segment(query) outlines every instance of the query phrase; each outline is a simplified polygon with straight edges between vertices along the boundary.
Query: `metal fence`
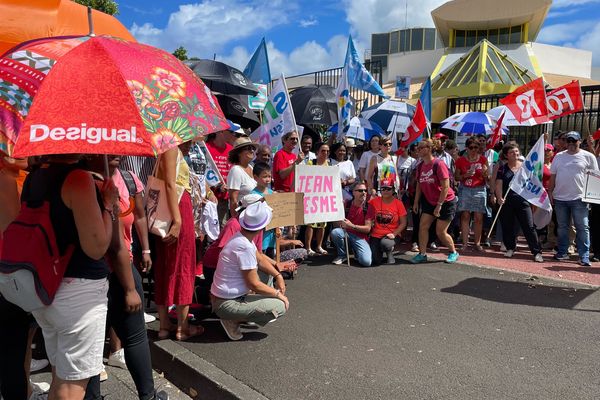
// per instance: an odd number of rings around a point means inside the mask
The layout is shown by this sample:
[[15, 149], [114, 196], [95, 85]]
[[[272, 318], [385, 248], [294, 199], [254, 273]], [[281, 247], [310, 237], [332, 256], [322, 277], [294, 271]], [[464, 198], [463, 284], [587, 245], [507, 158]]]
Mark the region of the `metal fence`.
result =
[[[306, 78], [312, 75], [314, 79], [311, 79], [315, 85], [328, 85], [336, 88], [338, 84], [343, 67], [339, 67], [330, 69], [293, 76], [286, 77], [287, 82], [299, 78]], [[370, 106], [383, 101], [383, 97], [368, 93], [356, 88], [352, 87], [350, 89], [350, 94], [356, 103], [357, 111], [361, 110], [366, 101], [366, 105]], [[381, 87], [383, 71], [381, 61], [366, 61], [364, 65]]]
[[[600, 85], [588, 86], [581, 87], [584, 107], [585, 111], [574, 113], [554, 120], [552, 124], [537, 125], [532, 127], [509, 127], [509, 136], [510, 140], [514, 140], [521, 146], [524, 151], [528, 151], [529, 147], [538, 139], [540, 135], [546, 131], [550, 133], [551, 139], [559, 131], [569, 131], [574, 130], [582, 133], [584, 137], [589, 133], [595, 132], [600, 126]], [[447, 116], [460, 112], [476, 111], [485, 112], [495, 107], [500, 105], [499, 100], [507, 95], [503, 94], [474, 97], [447, 99]]]

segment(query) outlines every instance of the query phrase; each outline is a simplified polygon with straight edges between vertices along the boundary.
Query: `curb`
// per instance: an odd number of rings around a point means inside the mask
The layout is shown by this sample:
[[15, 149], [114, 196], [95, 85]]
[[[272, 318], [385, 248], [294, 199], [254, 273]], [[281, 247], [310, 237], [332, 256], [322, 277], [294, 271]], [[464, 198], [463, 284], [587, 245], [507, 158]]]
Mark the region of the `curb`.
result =
[[162, 340], [150, 343], [153, 368], [162, 372], [166, 378], [181, 390], [195, 400], [205, 399], [218, 400], [269, 400], [268, 398], [248, 386], [187, 349], [171, 340]]

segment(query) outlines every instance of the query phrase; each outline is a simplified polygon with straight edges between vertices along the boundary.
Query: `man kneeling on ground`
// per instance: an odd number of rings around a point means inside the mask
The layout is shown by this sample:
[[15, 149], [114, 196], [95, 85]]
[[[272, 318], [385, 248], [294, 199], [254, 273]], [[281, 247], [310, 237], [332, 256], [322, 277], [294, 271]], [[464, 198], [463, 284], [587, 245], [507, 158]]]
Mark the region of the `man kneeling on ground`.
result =
[[[232, 340], [240, 340], [243, 336], [240, 330], [241, 322], [251, 322], [263, 326], [285, 314], [289, 307], [289, 302], [285, 294], [285, 289], [275, 289], [261, 282], [257, 272], [257, 262], [258, 251], [253, 242], [254, 237], [261, 233], [271, 220], [272, 211], [265, 202], [258, 202], [248, 206], [239, 216], [239, 221], [241, 229], [225, 246], [220, 255], [211, 289], [212, 310], [221, 319], [221, 323], [228, 337]], [[275, 278], [281, 274], [272, 266], [272, 271], [266, 271]], [[249, 295], [250, 290], [257, 295]]]

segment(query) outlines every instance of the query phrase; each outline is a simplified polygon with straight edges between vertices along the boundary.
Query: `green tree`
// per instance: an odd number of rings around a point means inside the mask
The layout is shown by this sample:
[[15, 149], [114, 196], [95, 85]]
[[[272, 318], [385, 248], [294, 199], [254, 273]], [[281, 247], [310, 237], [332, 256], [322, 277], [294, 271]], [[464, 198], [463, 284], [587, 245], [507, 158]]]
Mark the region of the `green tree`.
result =
[[75, 2], [85, 6], [88, 6], [94, 9], [105, 13], [110, 15], [114, 15], [118, 14], [118, 4], [113, 0], [74, 0]]
[[180, 46], [172, 53], [175, 57], [182, 61], [184, 61], [188, 59], [187, 54], [187, 50], [182, 46]]

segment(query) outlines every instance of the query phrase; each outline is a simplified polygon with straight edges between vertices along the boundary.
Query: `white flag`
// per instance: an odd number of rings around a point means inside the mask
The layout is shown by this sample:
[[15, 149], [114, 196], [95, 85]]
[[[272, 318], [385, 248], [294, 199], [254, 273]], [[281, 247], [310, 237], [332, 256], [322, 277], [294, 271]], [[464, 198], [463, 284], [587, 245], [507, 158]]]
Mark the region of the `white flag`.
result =
[[348, 80], [348, 72], [345, 66], [342, 71], [336, 91], [337, 108], [338, 118], [338, 127], [337, 140], [342, 141], [350, 124], [352, 104], [350, 94]]
[[253, 132], [250, 136], [252, 140], [261, 144], [268, 145], [273, 153], [282, 147], [281, 139], [284, 134], [291, 131], [297, 130], [295, 119], [287, 88], [284, 75], [282, 74], [278, 81], [274, 85], [264, 109], [263, 120], [263, 124]]
[[224, 183], [224, 180], [214, 161], [214, 160], [208, 149], [203, 141], [199, 141], [198, 144], [204, 155], [206, 159], [207, 165], [206, 169], [205, 180], [211, 188], [223, 183]]
[[527, 156], [521, 167], [516, 173], [510, 185], [510, 190], [512, 190], [537, 208], [533, 216], [535, 225], [538, 229], [544, 227], [550, 222], [552, 213], [552, 206], [548, 194], [542, 184], [544, 161], [544, 136], [542, 134]]

